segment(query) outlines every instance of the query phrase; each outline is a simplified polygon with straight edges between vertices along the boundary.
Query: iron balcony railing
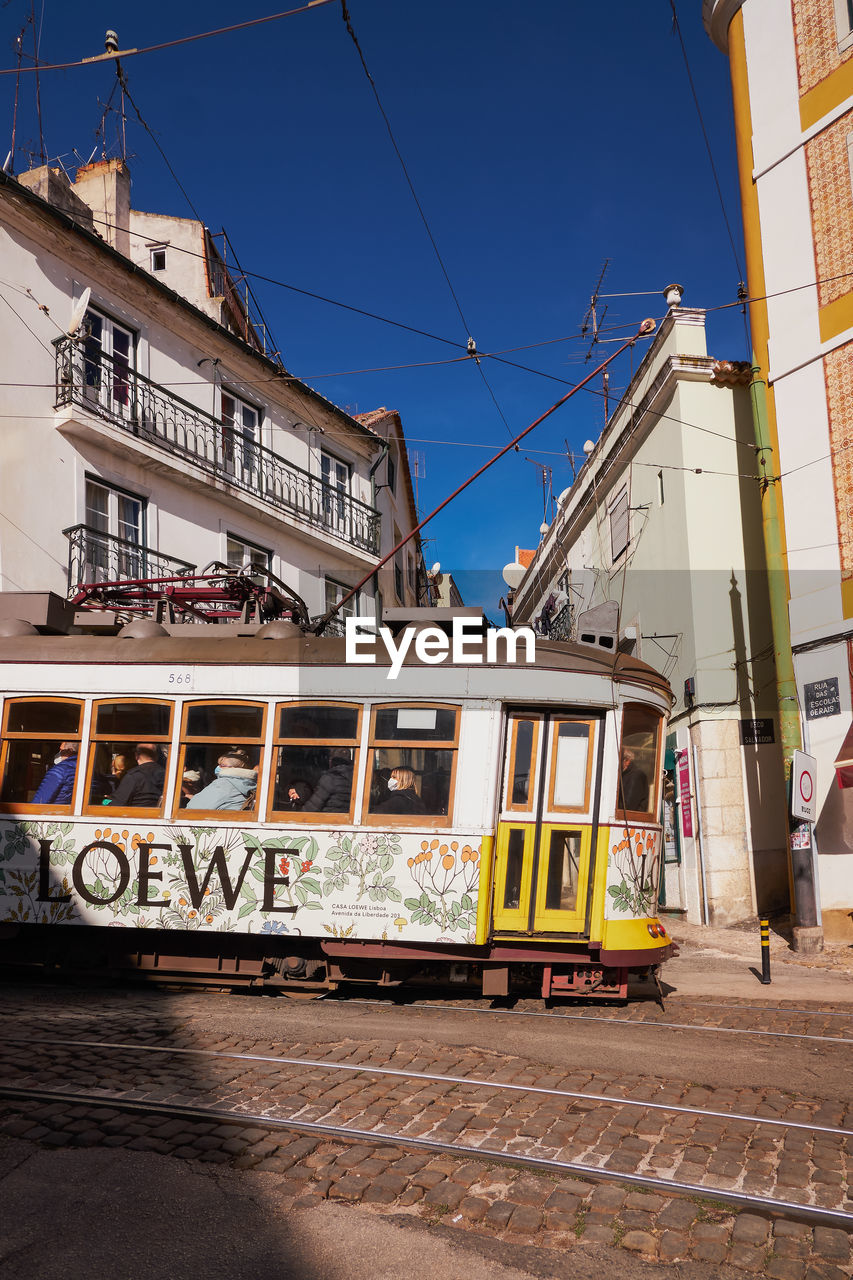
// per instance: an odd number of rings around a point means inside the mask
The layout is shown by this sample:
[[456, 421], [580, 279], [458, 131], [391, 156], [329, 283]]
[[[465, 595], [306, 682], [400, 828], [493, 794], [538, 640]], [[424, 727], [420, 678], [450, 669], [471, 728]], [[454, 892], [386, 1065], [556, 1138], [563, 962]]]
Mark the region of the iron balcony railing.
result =
[[108, 534], [82, 524], [62, 530], [69, 542], [68, 561], [68, 597], [72, 598], [81, 584], [167, 577], [195, 572], [197, 566], [142, 546], [133, 541]]
[[66, 337], [56, 339], [56, 407], [74, 403], [147, 442], [210, 473], [288, 513], [337, 536], [370, 555], [378, 554], [380, 539], [380, 514], [374, 509], [257, 443], [252, 433], [222, 422], [129, 367], [126, 359], [113, 358], [78, 338]]
[[573, 637], [574, 608], [568, 602], [551, 620], [548, 634], [550, 638], [563, 641], [570, 641]]

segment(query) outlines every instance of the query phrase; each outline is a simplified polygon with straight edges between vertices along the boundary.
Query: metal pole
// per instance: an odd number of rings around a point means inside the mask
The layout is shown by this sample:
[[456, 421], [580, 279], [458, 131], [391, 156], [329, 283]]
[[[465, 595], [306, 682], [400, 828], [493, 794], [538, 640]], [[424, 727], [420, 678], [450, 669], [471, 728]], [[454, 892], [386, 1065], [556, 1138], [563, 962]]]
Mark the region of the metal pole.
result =
[[698, 843], [702, 898], [702, 910], [703, 924], [707, 926], [709, 922], [709, 916], [703, 836], [703, 824], [699, 796], [698, 773], [698, 756], [696, 744], [692, 744], [693, 776], [693, 791], [695, 803]]
[[766, 985], [771, 983], [770, 968], [770, 951], [769, 928], [769, 919], [761, 917], [760, 922], [761, 950], [762, 967], [761, 984]]

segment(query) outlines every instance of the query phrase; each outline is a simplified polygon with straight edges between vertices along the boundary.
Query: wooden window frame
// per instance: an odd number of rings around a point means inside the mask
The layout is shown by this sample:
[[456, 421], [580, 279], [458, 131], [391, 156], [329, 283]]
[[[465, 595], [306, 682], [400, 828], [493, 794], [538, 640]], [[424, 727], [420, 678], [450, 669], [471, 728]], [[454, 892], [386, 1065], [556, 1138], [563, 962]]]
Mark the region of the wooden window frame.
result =
[[[502, 812], [514, 814], [534, 814], [539, 784], [539, 751], [544, 714], [540, 712], [510, 714], [510, 726], [511, 740], [504, 789], [504, 804]], [[534, 724], [534, 731], [531, 749], [531, 764], [529, 797], [526, 803], [511, 803], [511, 795], [515, 772], [517, 744], [517, 730], [519, 723], [531, 720]]]
[[[616, 793], [614, 801], [614, 813], [618, 823], [635, 823], [639, 825], [647, 825], [659, 822], [661, 761], [664, 737], [663, 731], [664, 715], [658, 709], [641, 702], [625, 702], [622, 707], [618, 745]], [[650, 716], [657, 717], [655, 761], [653, 776], [648, 779], [650, 799], [653, 803], [651, 808], [644, 810], [629, 810], [619, 807], [619, 791], [621, 771], [621, 759], [623, 747], [625, 711], [630, 707], [638, 707]]]
[[101, 803], [93, 804], [89, 802], [96, 750], [99, 743], [124, 741], [135, 744], [140, 741], [139, 735], [118, 738], [113, 735], [97, 733], [98, 712], [102, 706], [121, 704], [132, 705], [153, 705], [169, 707], [169, 732], [165, 735], [148, 735], [142, 740], [165, 745], [171, 749], [175, 717], [175, 704], [173, 700], [153, 697], [137, 697], [121, 695], [112, 695], [93, 700], [87, 748], [86, 770], [83, 797], [82, 813], [87, 816], [121, 815], [129, 819], [158, 818], [163, 816], [172, 761], [168, 760], [160, 805], [156, 807], [105, 805]]
[[[434, 702], [393, 701], [374, 704], [371, 708], [370, 729], [362, 806], [362, 825], [372, 826], [445, 828], [453, 825], [453, 813], [455, 805], [455, 790], [462, 706], [458, 704]], [[402, 747], [421, 749], [441, 749], [453, 752], [448, 795], [448, 811], [446, 815], [369, 813], [370, 793], [376, 750]], [[375, 731], [378, 712], [393, 710], [449, 710], [455, 713], [454, 739], [376, 739]]]
[[[267, 719], [269, 703], [259, 698], [214, 698], [209, 697], [186, 700], [181, 709], [181, 720], [177, 754], [178, 764], [175, 789], [172, 801], [171, 816], [173, 820], [194, 822], [198, 819], [219, 824], [233, 822], [254, 822], [258, 820], [259, 802], [265, 768], [265, 748]], [[262, 711], [260, 736], [250, 740], [247, 744], [260, 749], [254, 805], [251, 809], [190, 809], [180, 806], [180, 785], [177, 780], [183, 777], [187, 745], [222, 745], [222, 735], [196, 735], [188, 738], [187, 725], [190, 711], [198, 707], [251, 707]]]
[[[273, 753], [266, 816], [267, 822], [316, 826], [353, 824], [359, 781], [359, 774], [364, 716], [364, 707], [362, 703], [330, 699], [299, 699], [274, 703], [275, 725], [271, 749]], [[353, 780], [349, 810], [335, 813], [321, 811], [283, 810], [274, 808], [275, 789], [273, 773], [277, 765], [279, 749], [283, 746], [317, 746], [318, 744], [331, 748], [336, 746], [350, 748], [353, 752]], [[338, 707], [357, 711], [357, 726], [354, 738], [283, 737], [279, 731], [281, 712], [286, 710], [318, 708]]]
[[[7, 730], [11, 707], [24, 703], [53, 703], [77, 706], [79, 711], [78, 728], [76, 739], [79, 743], [78, 762], [71, 802], [64, 804], [34, 804], [27, 802], [0, 802], [0, 813], [17, 814], [34, 814], [43, 813], [64, 815], [72, 812], [74, 807], [74, 797], [79, 781], [79, 766], [85, 743], [81, 729], [83, 723], [84, 699], [36, 695], [6, 696], [4, 702], [2, 739], [0, 743], [0, 783], [5, 776], [8, 753], [8, 744], [12, 741], [33, 740], [34, 734]], [[55, 738], [57, 743], [71, 740], [67, 733], [42, 735], [45, 741]]]
[[[550, 724], [551, 738], [549, 754], [549, 782], [548, 803], [544, 810], [544, 814], [584, 814], [589, 813], [595, 741], [595, 727], [598, 722], [597, 718], [587, 718], [556, 713], [551, 716]], [[557, 805], [554, 799], [556, 776], [555, 772], [558, 735], [557, 729], [561, 723], [575, 723], [588, 725], [589, 730], [584, 792], [584, 801], [582, 807]]]

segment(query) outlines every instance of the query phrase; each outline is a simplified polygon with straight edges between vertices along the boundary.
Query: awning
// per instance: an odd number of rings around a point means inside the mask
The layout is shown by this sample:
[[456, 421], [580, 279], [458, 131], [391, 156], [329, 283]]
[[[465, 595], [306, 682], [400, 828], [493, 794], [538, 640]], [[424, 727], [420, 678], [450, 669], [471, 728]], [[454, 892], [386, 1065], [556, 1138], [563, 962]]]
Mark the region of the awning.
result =
[[839, 788], [853, 788], [853, 723], [848, 729], [840, 749], [835, 759], [834, 766]]

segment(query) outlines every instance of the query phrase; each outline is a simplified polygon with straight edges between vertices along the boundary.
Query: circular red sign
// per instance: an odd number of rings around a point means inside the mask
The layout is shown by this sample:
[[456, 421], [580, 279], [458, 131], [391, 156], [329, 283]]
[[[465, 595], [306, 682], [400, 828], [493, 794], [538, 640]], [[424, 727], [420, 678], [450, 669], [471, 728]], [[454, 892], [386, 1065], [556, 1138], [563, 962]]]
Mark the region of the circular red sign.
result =
[[813, 795], [813, 781], [810, 773], [804, 770], [800, 775], [799, 786], [800, 794], [803, 801], [806, 804], [810, 803]]

